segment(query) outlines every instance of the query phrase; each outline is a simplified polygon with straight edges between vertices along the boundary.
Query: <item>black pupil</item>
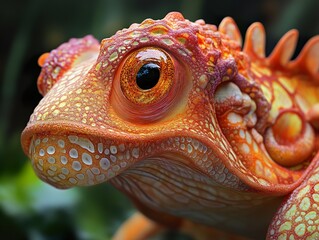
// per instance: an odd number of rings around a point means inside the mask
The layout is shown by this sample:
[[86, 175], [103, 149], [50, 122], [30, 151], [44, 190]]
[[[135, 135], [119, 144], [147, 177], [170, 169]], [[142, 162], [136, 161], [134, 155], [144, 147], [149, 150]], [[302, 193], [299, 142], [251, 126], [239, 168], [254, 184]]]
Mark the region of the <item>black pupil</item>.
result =
[[151, 63], [147, 63], [140, 68], [136, 76], [136, 82], [137, 86], [143, 90], [148, 90], [154, 87], [158, 82], [160, 78], [160, 66], [156, 65], [158, 64]]

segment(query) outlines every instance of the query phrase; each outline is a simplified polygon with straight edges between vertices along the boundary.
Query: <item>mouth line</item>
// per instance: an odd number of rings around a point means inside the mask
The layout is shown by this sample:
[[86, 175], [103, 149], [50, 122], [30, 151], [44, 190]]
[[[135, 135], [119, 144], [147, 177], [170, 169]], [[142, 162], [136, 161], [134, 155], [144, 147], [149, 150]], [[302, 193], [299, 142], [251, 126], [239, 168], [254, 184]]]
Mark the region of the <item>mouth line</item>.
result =
[[[31, 141], [34, 135], [39, 135], [48, 137], [51, 136], [76, 135], [79, 136], [91, 136], [92, 138], [109, 139], [114, 139], [114, 141], [121, 141], [121, 139], [126, 139], [125, 134], [118, 130], [116, 130], [110, 127], [108, 128], [104, 128], [98, 129], [98, 128], [83, 124], [74, 123], [70, 121], [56, 121], [53, 123], [49, 122], [38, 122], [35, 124], [28, 124], [26, 128], [23, 131], [21, 137], [22, 147], [25, 154], [29, 156], [29, 152]], [[134, 134], [130, 134], [130, 139], [134, 138]]]
[[62, 121], [47, 122], [49, 121], [39, 121], [34, 124], [28, 124], [21, 134], [21, 141], [23, 150], [26, 155], [29, 155], [29, 148], [31, 141], [32, 137], [36, 134], [43, 136], [73, 135], [83, 136], [92, 138], [97, 139], [108, 139], [117, 142], [136, 142], [142, 143], [146, 141], [150, 142], [161, 141], [164, 139], [173, 138], [176, 136], [187, 138], [193, 138], [198, 140], [206, 145], [209, 145], [207, 139], [190, 132], [185, 135], [185, 130], [182, 129], [178, 130], [161, 131], [156, 133], [152, 132], [136, 132], [124, 130], [111, 126], [107, 126], [99, 128], [95, 127], [85, 124], [81, 124], [70, 121], [60, 120]]

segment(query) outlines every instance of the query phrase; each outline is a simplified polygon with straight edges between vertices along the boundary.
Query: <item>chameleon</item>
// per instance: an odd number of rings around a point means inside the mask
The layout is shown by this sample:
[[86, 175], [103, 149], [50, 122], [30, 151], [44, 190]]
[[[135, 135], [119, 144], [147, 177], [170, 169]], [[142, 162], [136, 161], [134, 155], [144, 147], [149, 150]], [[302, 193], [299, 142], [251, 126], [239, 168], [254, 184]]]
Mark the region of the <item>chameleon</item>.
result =
[[282, 37], [270, 55], [265, 54], [265, 30], [260, 22], [253, 23], [247, 30], [244, 42], [235, 21], [229, 17], [224, 18], [218, 26], [206, 23], [202, 19], [192, 22], [184, 18], [180, 12], [170, 12], [161, 20], [146, 19], [140, 24], [135, 23], [100, 42], [90, 35], [72, 39], [40, 57], [38, 62], [42, 69], [36, 85], [43, 96], [22, 133], [21, 140], [23, 150], [30, 159], [35, 172], [40, 179], [57, 188], [66, 189], [77, 186], [91, 186], [107, 182], [113, 185], [127, 196], [139, 210], [121, 226], [113, 239], [146, 239], [165, 229], [172, 228], [183, 231], [197, 239], [319, 239], [319, 35], [312, 37], [305, 45], [297, 57], [292, 59], [298, 38], [298, 30], [290, 30]]

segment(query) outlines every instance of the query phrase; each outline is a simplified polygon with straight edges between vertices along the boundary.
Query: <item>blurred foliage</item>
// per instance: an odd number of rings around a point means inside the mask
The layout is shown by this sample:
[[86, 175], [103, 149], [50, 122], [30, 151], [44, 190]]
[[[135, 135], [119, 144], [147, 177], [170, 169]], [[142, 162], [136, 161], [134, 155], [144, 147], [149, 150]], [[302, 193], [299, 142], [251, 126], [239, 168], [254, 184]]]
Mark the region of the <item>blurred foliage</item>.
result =
[[12, 176], [3, 175], [0, 179], [0, 214], [1, 239], [104, 239], [109, 238], [114, 231], [119, 225], [121, 220], [128, 215], [131, 204], [109, 185], [103, 187], [102, 185], [90, 188], [76, 188], [68, 190], [58, 190], [38, 180], [29, 163], [25, 165], [16, 175]]
[[49, 51], [72, 37], [80, 37], [88, 34], [92, 34], [99, 39], [110, 36], [118, 30], [149, 17], [156, 19], [164, 16], [170, 11], [181, 11], [185, 17], [191, 20], [202, 18], [208, 22], [218, 24], [224, 16], [233, 16], [243, 33], [253, 21], [260, 21], [264, 23], [267, 31], [267, 52], [271, 49], [281, 36], [289, 29], [296, 28], [300, 30], [301, 40], [298, 45], [298, 49], [312, 36], [319, 33], [319, 20], [317, 11], [319, 7], [319, 1], [315, 0], [298, 1], [252, 0], [245, 1], [227, 0], [220, 1], [204, 0], [193, 1], [189, 0], [173, 1], [164, 0], [158, 1], [135, 0], [129, 1], [120, 0], [70, 1], [47, 1], [35, 0], [25, 1], [13, 0], [0, 2], [0, 25], [1, 29], [0, 60], [0, 98], [0, 157], [1, 161], [0, 176], [0, 239], [109, 239], [121, 222], [132, 213], [133, 207], [125, 197], [111, 186], [106, 184], [88, 188], [76, 188], [68, 190], [58, 190], [38, 180], [20, 146], [20, 134], [34, 108], [42, 97], [37, 93], [36, 82], [40, 69], [37, 65], [37, 58], [44, 52]]

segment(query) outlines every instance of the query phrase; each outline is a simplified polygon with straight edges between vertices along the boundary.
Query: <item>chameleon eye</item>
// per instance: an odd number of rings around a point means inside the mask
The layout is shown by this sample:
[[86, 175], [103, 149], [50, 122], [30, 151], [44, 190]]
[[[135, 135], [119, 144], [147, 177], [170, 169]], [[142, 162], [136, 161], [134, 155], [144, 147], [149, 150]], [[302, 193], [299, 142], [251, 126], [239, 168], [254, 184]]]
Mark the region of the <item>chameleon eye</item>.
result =
[[174, 78], [174, 64], [172, 58], [164, 51], [156, 48], [147, 47], [138, 50], [130, 54], [125, 61], [122, 67], [120, 75], [120, 86], [123, 93], [126, 98], [133, 103], [140, 105], [143, 105], [158, 102], [166, 95], [167, 95], [172, 85]]
[[168, 114], [172, 107], [177, 105], [177, 100], [183, 93], [182, 88], [185, 87], [185, 81], [181, 78], [185, 77], [186, 73], [184, 66], [180, 64], [178, 60], [162, 49], [151, 47], [146, 47], [136, 50], [129, 54], [119, 66], [115, 76], [114, 87], [114, 91], [112, 95], [113, 107], [116, 112], [123, 118], [136, 122], [150, 122], [158, 120]]

